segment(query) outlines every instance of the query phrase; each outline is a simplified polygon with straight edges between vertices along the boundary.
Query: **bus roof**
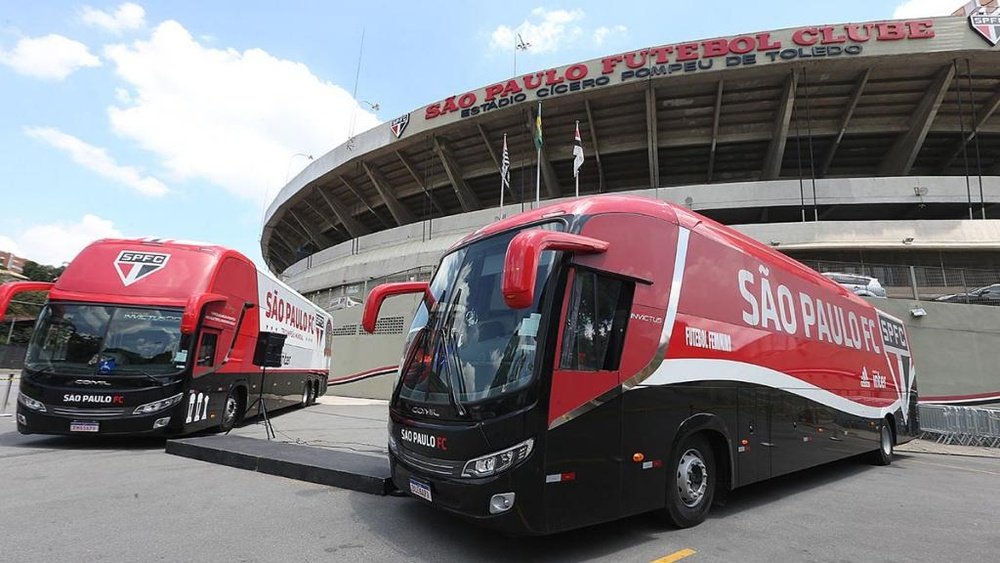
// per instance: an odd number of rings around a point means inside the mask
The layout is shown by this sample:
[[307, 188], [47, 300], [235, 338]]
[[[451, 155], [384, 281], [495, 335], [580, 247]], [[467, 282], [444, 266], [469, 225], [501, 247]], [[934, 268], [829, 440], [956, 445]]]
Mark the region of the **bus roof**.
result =
[[[191, 296], [205, 292], [210, 288], [217, 268], [225, 258], [231, 257], [254, 266], [252, 262], [239, 252], [217, 245], [147, 238], [139, 239], [101, 239], [87, 246], [67, 267], [48, 296], [52, 300], [90, 301], [123, 304], [158, 306], [183, 307]], [[255, 279], [246, 282], [256, 284]]]

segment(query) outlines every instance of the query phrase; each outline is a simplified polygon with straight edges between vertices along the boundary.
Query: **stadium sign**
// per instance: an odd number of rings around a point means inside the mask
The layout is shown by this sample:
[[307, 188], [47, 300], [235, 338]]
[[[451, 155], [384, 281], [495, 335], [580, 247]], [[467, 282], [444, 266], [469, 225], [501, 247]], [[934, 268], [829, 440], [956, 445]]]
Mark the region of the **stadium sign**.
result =
[[549, 97], [620, 84], [634, 80], [818, 58], [851, 57], [861, 55], [869, 48], [876, 52], [864, 54], [894, 54], [907, 50], [899, 47], [911, 41], [933, 39], [936, 34], [934, 19], [911, 20], [804, 27], [778, 31], [742, 35], [653, 47], [519, 76], [475, 90], [451, 96], [439, 102], [426, 106], [420, 114], [423, 122], [429, 126], [479, 115], [514, 104], [544, 100]]

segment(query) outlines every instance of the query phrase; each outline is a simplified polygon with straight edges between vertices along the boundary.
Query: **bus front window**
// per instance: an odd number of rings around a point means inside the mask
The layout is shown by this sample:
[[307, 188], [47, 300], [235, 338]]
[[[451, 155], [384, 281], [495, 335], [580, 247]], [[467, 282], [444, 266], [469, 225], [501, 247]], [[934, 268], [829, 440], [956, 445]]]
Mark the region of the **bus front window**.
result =
[[[510, 232], [483, 240], [457, 250], [445, 257], [430, 285], [435, 304], [428, 311], [425, 299], [419, 307], [409, 333], [398, 397], [412, 403], [452, 406], [460, 417], [467, 405], [500, 397], [522, 390], [532, 381], [535, 367], [536, 340], [541, 320], [540, 300], [554, 263], [555, 252], [544, 252], [539, 262], [536, 292], [532, 306], [521, 310], [510, 309], [505, 303], [501, 290], [503, 263], [508, 244], [518, 232]], [[537, 228], [562, 229], [562, 223], [550, 223]]]
[[103, 376], [128, 375], [163, 375], [176, 373], [186, 366], [188, 339], [180, 334], [181, 311], [177, 310], [51, 303], [42, 312], [30, 343], [26, 360], [26, 368], [35, 371], [96, 374]]

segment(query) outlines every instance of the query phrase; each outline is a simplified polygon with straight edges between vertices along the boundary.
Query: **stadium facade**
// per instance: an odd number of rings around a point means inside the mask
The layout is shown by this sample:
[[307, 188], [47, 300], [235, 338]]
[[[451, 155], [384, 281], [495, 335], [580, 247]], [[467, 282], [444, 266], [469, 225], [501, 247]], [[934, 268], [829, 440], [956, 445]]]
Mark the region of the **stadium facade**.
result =
[[[882, 278], [904, 314], [920, 299], [990, 282], [1000, 267], [1000, 78], [1000, 17], [976, 13], [968, 16], [807, 26], [656, 46], [516, 76], [431, 103], [356, 136], [317, 159], [284, 187], [267, 211], [260, 244], [267, 264], [290, 284], [333, 312], [340, 353], [330, 372], [346, 381], [368, 380], [355, 388], [360, 394], [385, 395], [414, 302], [401, 299], [373, 337], [359, 333], [360, 304], [372, 284], [384, 281], [427, 278], [446, 248], [470, 231], [535, 204], [536, 186], [543, 206], [574, 195], [573, 144], [578, 121], [587, 157], [580, 172], [580, 193], [633, 192], [678, 203], [744, 232], [816, 267], [869, 273]], [[989, 359], [978, 357], [960, 382], [931, 380], [931, 396], [1000, 398], [1000, 384], [988, 374]], [[963, 332], [966, 315], [933, 303], [931, 314], [915, 319], [928, 329]], [[1000, 309], [963, 305], [975, 318], [970, 335], [995, 322]], [[499, 208], [501, 148], [505, 135], [511, 162], [511, 183]], [[537, 159], [533, 136], [539, 103], [543, 113], [544, 144]], [[928, 347], [942, 344], [928, 331]], [[963, 347], [963, 335], [947, 346]]]

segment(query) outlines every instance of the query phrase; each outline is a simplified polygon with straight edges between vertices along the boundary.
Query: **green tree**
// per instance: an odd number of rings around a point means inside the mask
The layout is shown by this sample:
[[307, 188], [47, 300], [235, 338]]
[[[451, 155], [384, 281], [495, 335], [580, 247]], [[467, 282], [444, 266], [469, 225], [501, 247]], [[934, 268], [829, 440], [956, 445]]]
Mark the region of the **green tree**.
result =
[[22, 274], [30, 280], [34, 281], [53, 282], [60, 276], [65, 268], [63, 265], [59, 267], [44, 265], [28, 260], [25, 264], [23, 268]]

